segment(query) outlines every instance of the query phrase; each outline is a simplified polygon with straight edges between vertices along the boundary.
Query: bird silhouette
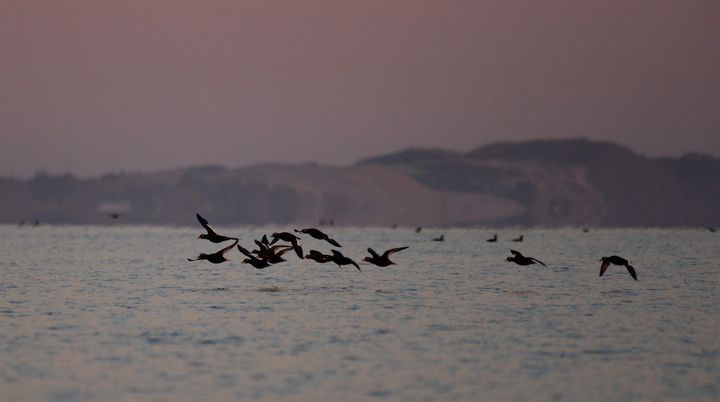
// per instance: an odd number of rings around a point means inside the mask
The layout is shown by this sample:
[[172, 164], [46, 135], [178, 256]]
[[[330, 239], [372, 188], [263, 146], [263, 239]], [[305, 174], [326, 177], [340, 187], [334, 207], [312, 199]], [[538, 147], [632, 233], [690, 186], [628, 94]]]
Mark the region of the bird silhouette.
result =
[[206, 260], [214, 264], [218, 264], [229, 260], [225, 258], [224, 254], [231, 249], [238, 243], [237, 239], [233, 244], [222, 249], [214, 253], [210, 254], [201, 253], [199, 256], [194, 259], [187, 258], [188, 261]]
[[297, 233], [302, 233], [307, 234], [316, 239], [320, 240], [324, 240], [333, 245], [337, 247], [342, 247], [338, 242], [331, 238], [326, 234], [318, 229], [314, 228], [307, 228], [303, 229], [293, 229]]
[[324, 263], [331, 262], [334, 256], [330, 255], [324, 254], [316, 250], [310, 250], [308, 255], [305, 256], [305, 259], [308, 259], [313, 260], [319, 263]]
[[629, 263], [627, 259], [614, 255], [608, 257], [603, 257], [598, 261], [602, 262], [600, 271], [599, 276], [601, 277], [605, 272], [608, 268], [610, 264], [622, 266], [625, 266], [628, 271], [633, 278], [633, 279], [637, 281], [637, 275], [635, 269]]
[[523, 255], [518, 251], [514, 250], [509, 250], [514, 256], [507, 257], [505, 261], [512, 262], [522, 266], [525, 266], [537, 263], [546, 266], [546, 264], [541, 261], [536, 259], [532, 257], [527, 257]]
[[217, 234], [213, 228], [209, 224], [207, 220], [198, 214], [196, 212], [196, 217], [200, 223], [207, 232], [206, 234], [202, 234], [198, 236], [198, 239], [205, 239], [210, 241], [214, 243], [220, 243], [229, 240], [233, 240], [238, 241], [238, 238], [233, 237], [229, 237]]
[[392, 248], [385, 251], [382, 255], [378, 255], [371, 247], [366, 250], [372, 255], [369, 257], [365, 257], [362, 261], [368, 262], [377, 266], [382, 267], [386, 267], [390, 265], [396, 265], [388, 258], [395, 253], [406, 249], [409, 247], [405, 246], [404, 247]]
[[491, 238], [486, 240], [488, 242], [497, 242], [498, 236], [497, 238], [497, 234], [493, 234], [495, 235]]
[[354, 265], [358, 271], [362, 271], [361, 270], [358, 264], [354, 261], [348, 257], [344, 256], [342, 253], [337, 250], [333, 249], [332, 251], [331, 249], [332, 255], [332, 262], [335, 262], [341, 269], [343, 265]]
[[302, 249], [297, 242], [300, 238], [288, 232], [276, 232], [270, 236], [274, 239], [270, 243], [271, 246], [279, 240], [285, 241], [291, 243], [292, 246], [299, 258], [302, 259], [304, 258]]

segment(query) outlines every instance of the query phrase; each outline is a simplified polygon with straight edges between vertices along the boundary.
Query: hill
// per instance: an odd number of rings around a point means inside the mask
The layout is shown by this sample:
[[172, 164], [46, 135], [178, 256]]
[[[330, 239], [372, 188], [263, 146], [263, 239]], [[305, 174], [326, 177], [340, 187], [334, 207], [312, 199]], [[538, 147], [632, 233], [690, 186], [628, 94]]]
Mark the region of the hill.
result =
[[619, 226], [706, 226], [720, 223], [720, 159], [698, 154], [692, 154], [677, 158], [649, 158], [612, 143], [570, 139], [491, 144], [464, 153], [425, 149], [412, 149], [365, 159], [352, 166], [339, 167], [310, 164], [298, 165], [269, 164], [231, 170], [220, 166], [205, 166], [142, 174], [107, 175], [99, 178], [79, 179], [69, 175], [55, 176], [40, 175], [28, 180], [0, 178], [0, 221], [14, 223], [21, 220], [60, 223], [102, 224], [110, 222], [109, 213], [121, 214], [120, 222], [132, 224], [170, 224], [193, 225], [196, 210], [223, 224], [315, 224], [320, 220], [331, 220], [340, 225], [423, 225], [446, 226], [454, 225]]

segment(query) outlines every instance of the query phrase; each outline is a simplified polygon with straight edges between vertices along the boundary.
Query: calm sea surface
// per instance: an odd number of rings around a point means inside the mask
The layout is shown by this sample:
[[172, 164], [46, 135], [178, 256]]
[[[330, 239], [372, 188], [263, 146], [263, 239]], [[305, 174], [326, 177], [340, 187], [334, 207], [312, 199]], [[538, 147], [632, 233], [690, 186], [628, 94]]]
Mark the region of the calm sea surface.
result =
[[[158, 400], [428, 401], [647, 400], [717, 401], [720, 397], [720, 234], [697, 230], [505, 230], [462, 229], [413, 231], [409, 230], [335, 228], [330, 231], [345, 253], [360, 261], [368, 248], [411, 247], [393, 256], [398, 265], [385, 268], [363, 265], [363, 271], [299, 260], [289, 252], [288, 262], [260, 271], [242, 263], [237, 250], [227, 255], [232, 261], [220, 265], [185, 261], [201, 252], [212, 252], [222, 247], [197, 238], [199, 228], [41, 226], [31, 227], [0, 226], [0, 401]], [[613, 266], [599, 279], [599, 257], [615, 253], [633, 262], [640, 280], [634, 281], [624, 268]], [[512, 247], [546, 262], [548, 267], [521, 267], [503, 261]], [[273, 228], [222, 228], [221, 232], [239, 236], [244, 247]], [[330, 251], [327, 243], [304, 237], [303, 248]], [[509, 241], [522, 232], [526, 239], [521, 244]], [[498, 243], [484, 242], [497, 231]], [[430, 241], [444, 232], [446, 242]]]

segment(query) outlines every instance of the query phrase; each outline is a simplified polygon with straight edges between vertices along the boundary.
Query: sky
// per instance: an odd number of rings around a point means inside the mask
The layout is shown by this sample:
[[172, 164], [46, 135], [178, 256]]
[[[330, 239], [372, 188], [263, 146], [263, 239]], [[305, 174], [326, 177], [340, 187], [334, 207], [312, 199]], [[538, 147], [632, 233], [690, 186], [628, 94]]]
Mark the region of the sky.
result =
[[720, 0], [685, 0], [401, 0], [329, 1], [305, 0], [199, 1], [76, 1], [0, 0], [0, 176], [28, 177], [39, 171], [91, 176], [115, 172], [149, 171], [203, 164], [219, 164], [235, 167], [264, 162], [351, 164], [361, 158], [418, 146], [464, 151], [497, 141], [579, 137], [617, 142], [648, 156], [677, 156], [691, 151], [720, 156]]

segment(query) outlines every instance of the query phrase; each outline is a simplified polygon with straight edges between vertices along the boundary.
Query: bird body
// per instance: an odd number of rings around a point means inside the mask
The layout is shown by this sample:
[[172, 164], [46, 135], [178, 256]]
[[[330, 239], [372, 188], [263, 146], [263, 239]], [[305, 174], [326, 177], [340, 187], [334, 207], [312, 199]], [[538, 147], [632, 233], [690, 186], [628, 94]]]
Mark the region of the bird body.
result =
[[270, 243], [271, 246], [279, 240], [285, 241], [291, 243], [292, 247], [300, 259], [304, 259], [302, 249], [297, 242], [300, 238], [288, 232], [276, 232], [270, 236], [274, 239]]
[[233, 244], [224, 248], [220, 250], [215, 253], [209, 254], [201, 253], [197, 258], [193, 259], [188, 258], [188, 261], [206, 260], [214, 264], [218, 264], [223, 262], [228, 261], [224, 256], [225, 253], [231, 249], [238, 243], [237, 239]]
[[233, 240], [238, 241], [238, 238], [230, 237], [217, 234], [213, 228], [209, 225], [208, 221], [198, 214], [196, 212], [196, 217], [200, 223], [207, 232], [206, 234], [202, 234], [198, 236], [198, 239], [205, 239], [210, 241], [214, 243], [220, 243], [229, 240]]
[[601, 278], [608, 268], [610, 264], [622, 266], [625, 266], [628, 271], [633, 278], [633, 279], [637, 281], [637, 275], [635, 270], [625, 258], [620, 257], [616, 255], [613, 255], [609, 257], [603, 257], [599, 260], [602, 262], [600, 271], [599, 275]]
[[331, 238], [326, 234], [318, 229], [314, 228], [306, 228], [301, 230], [295, 229], [295, 232], [307, 234], [316, 239], [320, 240], [324, 240], [333, 245], [337, 247], [342, 247], [338, 242]]
[[358, 271], [362, 271], [361, 270], [358, 264], [354, 261], [348, 257], [345, 256], [337, 250], [332, 249], [334, 250], [331, 250], [332, 254], [331, 261], [336, 263], [341, 269], [343, 265], [354, 265]]
[[543, 262], [532, 257], [527, 257], [523, 255], [518, 251], [514, 250], [510, 250], [513, 256], [505, 258], [507, 262], [513, 262], [518, 265], [524, 266], [531, 265], [537, 263], [546, 266]]
[[366, 257], [362, 260], [372, 264], [376, 265], [380, 267], [386, 267], [390, 265], [396, 265], [388, 258], [395, 253], [404, 250], [408, 248], [407, 246], [401, 247], [389, 249], [385, 251], [382, 255], [378, 255], [371, 247], [366, 250], [372, 255], [370, 257]]
[[315, 261], [319, 263], [324, 263], [331, 262], [333, 256], [331, 255], [324, 254], [316, 250], [310, 250], [308, 255], [305, 256], [305, 259], [310, 259]]

